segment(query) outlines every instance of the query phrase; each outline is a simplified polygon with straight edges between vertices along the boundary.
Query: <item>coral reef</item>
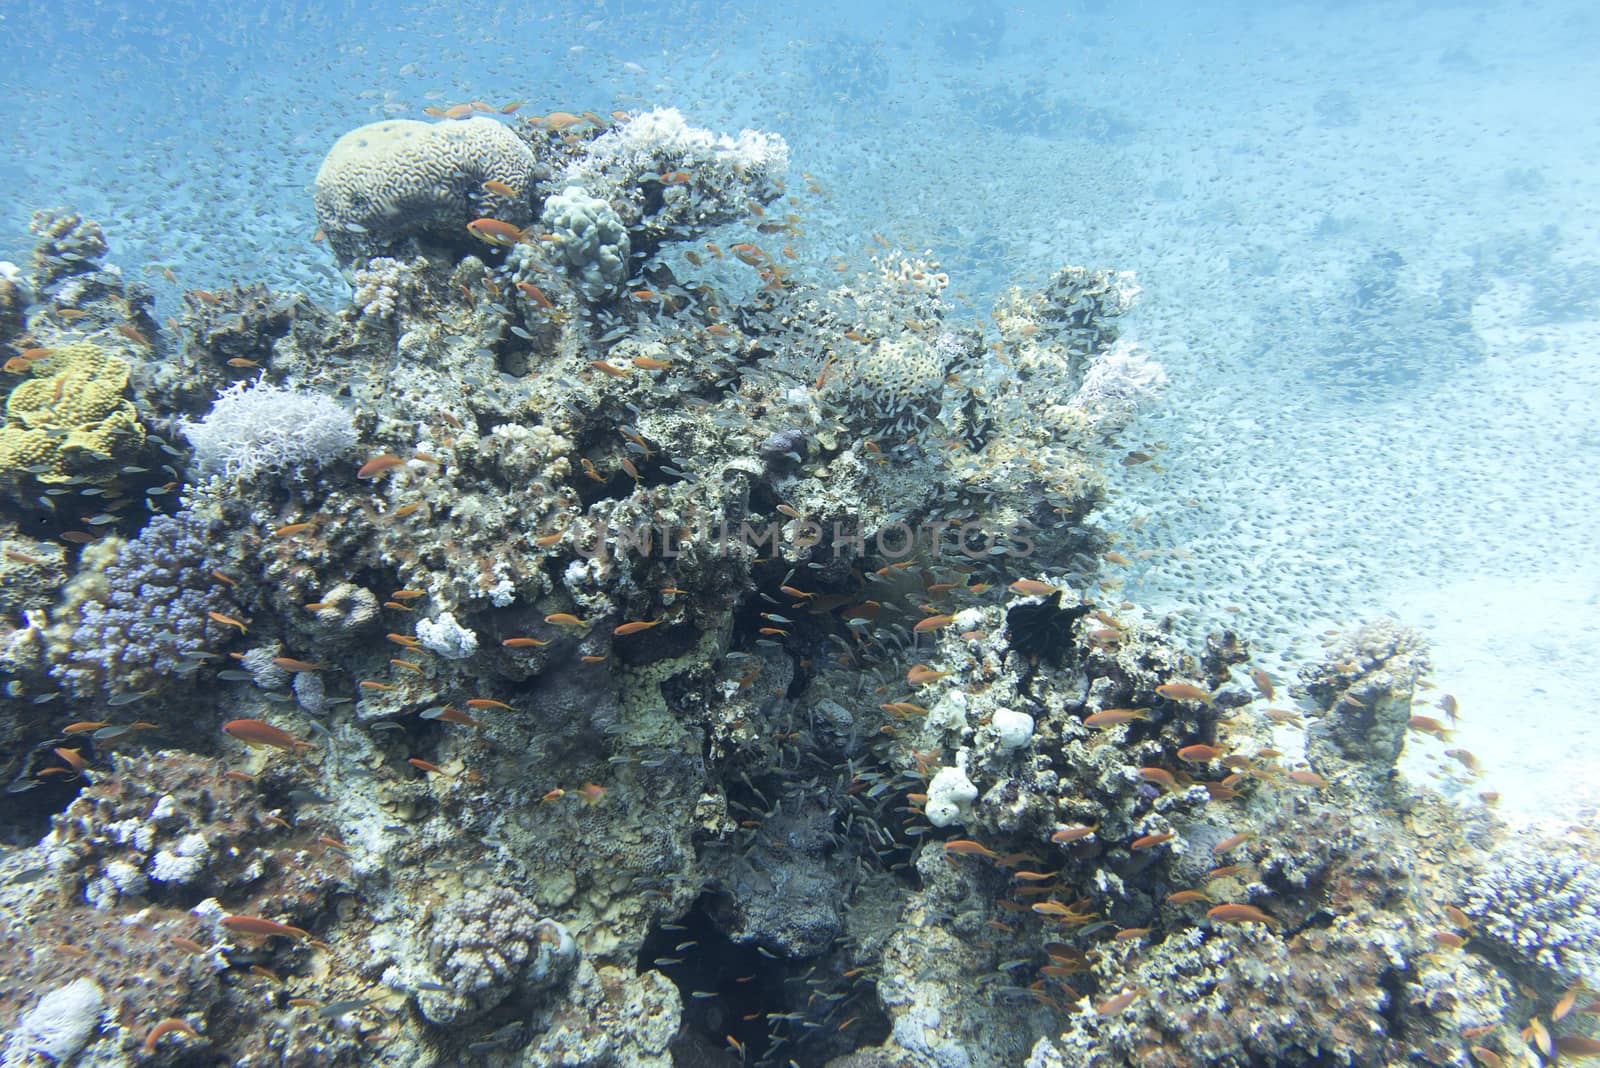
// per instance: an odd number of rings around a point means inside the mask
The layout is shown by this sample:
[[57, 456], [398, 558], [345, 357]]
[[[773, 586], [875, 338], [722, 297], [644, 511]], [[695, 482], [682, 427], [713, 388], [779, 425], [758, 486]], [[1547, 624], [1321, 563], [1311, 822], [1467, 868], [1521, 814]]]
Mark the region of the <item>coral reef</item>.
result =
[[[1221, 631], [1189, 650], [1101, 568], [1118, 554], [1092, 517], [1107, 492], [1104, 449], [1166, 385], [1155, 358], [1119, 332], [1138, 290], [1126, 272], [1070, 268], [974, 317], [929, 258], [883, 249], [854, 271], [808, 264], [801, 216], [778, 206], [789, 149], [774, 135], [697, 130], [674, 111], [497, 118], [458, 104], [433, 124], [394, 119], [350, 132], [324, 159], [313, 204], [352, 299], [333, 311], [257, 286], [193, 292], [165, 334], [144, 318], [145, 297], [106, 266], [99, 228], [67, 214], [40, 216], [28, 350], [20, 412], [83, 403], [50, 376], [96, 352], [98, 416], [144, 432], [148, 462], [109, 440], [104, 471], [29, 454], [3, 534], [5, 837], [38, 842], [0, 855], [0, 958], [19, 963], [0, 995], [11, 1059], [81, 1044], [86, 1064], [168, 1056], [174, 1063], [962, 1066], [1466, 1063], [1472, 1045], [1514, 1057], [1530, 1013], [1578, 1034], [1546, 1004], [1599, 977], [1579, 855], [1544, 842], [1510, 846], [1489, 812], [1402, 787], [1394, 771], [1427, 655], [1417, 637], [1386, 621], [1340, 636], [1281, 708], [1245, 634]], [[91, 982], [107, 1009], [84, 1031]]]

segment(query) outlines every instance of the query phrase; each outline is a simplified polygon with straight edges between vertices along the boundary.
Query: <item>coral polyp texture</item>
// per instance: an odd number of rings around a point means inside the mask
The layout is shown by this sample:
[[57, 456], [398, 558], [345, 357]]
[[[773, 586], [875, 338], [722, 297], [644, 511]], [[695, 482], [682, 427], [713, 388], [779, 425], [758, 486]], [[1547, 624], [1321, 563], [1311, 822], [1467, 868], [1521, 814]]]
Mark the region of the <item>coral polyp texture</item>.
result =
[[481, 116], [433, 123], [400, 119], [372, 123], [345, 134], [330, 148], [315, 177], [314, 196], [317, 218], [331, 248], [348, 260], [359, 250], [391, 247], [413, 234], [464, 237], [466, 225], [475, 218], [497, 212], [496, 217], [517, 226], [528, 220], [528, 205], [517, 197], [504, 197], [485, 190], [485, 181], [527, 194], [534, 165], [533, 153], [504, 124]]
[[1599, 929], [1583, 831], [1518, 842], [1461, 771], [1437, 790], [1402, 777], [1407, 750], [1451, 729], [1417, 706], [1431, 663], [1421, 638], [1386, 619], [1331, 635], [1322, 660], [1268, 671], [1250, 634], [1222, 626], [1193, 646], [1108, 569], [1144, 563], [1098, 524], [1125, 445], [1170, 384], [1156, 353], [1123, 332], [1139, 290], [1127, 271], [1071, 266], [976, 310], [932, 254], [888, 248], [818, 261], [781, 137], [699, 129], [675, 111], [514, 114], [476, 102], [359, 128], [335, 142], [318, 175], [313, 208], [351, 291], [341, 308], [249, 284], [185, 293], [183, 312], [162, 327], [145, 292], [109, 265], [100, 228], [72, 213], [41, 213], [31, 277], [7, 277], [0, 326], [15, 348], [4, 460], [0, 831], [0, 964], [5, 1063], [321, 1065], [827, 1066], [840, 1067], [1512, 1064], [1592, 1040]]

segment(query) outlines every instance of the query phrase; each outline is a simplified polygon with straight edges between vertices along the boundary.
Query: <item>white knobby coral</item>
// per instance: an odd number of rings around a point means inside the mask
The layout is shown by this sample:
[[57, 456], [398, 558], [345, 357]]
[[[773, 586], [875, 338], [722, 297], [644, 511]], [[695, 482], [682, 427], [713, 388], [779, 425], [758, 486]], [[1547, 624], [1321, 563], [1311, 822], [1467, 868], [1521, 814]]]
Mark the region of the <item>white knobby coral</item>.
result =
[[19, 1068], [40, 1063], [40, 1056], [52, 1063], [59, 1063], [75, 1055], [84, 1047], [95, 1030], [105, 1007], [104, 992], [92, 979], [84, 977], [49, 992], [23, 1017], [7, 1043], [0, 1065], [4, 1068]]
[[263, 473], [275, 475], [300, 474], [345, 455], [356, 446], [357, 436], [352, 415], [329, 397], [311, 391], [280, 387], [259, 378], [253, 383], [239, 382], [220, 393], [207, 416], [200, 422], [185, 422], [180, 429], [193, 447], [197, 473], [203, 477], [219, 475], [231, 479], [246, 480]]
[[359, 309], [362, 319], [382, 319], [394, 316], [401, 290], [410, 284], [413, 277], [428, 266], [428, 261], [421, 257], [408, 261], [387, 257], [376, 257], [353, 269], [353, 284], [352, 305]]
[[434, 620], [424, 619], [416, 624], [416, 634], [423, 647], [448, 659], [467, 659], [477, 651], [477, 639], [474, 633], [457, 622], [451, 612], [445, 611]]
[[574, 279], [578, 289], [590, 301], [602, 300], [620, 288], [626, 277], [631, 245], [627, 231], [621, 219], [607, 201], [589, 195], [582, 187], [570, 186], [546, 200], [541, 217], [541, 225], [557, 238], [554, 248]]

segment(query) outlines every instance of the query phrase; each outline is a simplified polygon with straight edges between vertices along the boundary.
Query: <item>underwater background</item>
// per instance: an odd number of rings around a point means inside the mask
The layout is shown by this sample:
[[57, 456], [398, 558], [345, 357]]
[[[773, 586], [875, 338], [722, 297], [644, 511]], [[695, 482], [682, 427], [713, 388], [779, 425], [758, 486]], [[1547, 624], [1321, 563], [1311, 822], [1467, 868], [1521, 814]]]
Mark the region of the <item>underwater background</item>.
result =
[[[1156, 1065], [1565, 1063], [1600, 1051], [1600, 882], [1592, 872], [1600, 570], [1595, 551], [1600, 385], [1600, 13], [1583, 3], [238, 5], [67, 3], [0, 7], [9, 149], [0, 160], [0, 338], [7, 422], [0, 430], [0, 780], [0, 1017], [5, 1064]], [[979, 552], [923, 543], [965, 522], [990, 538]], [[724, 524], [779, 531], [752, 546]]]

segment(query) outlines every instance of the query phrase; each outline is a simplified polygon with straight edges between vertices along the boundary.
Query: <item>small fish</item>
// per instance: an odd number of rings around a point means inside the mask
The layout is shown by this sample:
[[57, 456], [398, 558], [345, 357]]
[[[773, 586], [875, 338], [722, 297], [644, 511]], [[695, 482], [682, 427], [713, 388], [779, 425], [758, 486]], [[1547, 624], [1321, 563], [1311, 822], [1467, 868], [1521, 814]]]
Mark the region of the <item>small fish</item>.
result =
[[239, 620], [214, 611], [208, 611], [207, 616], [211, 621], [220, 625], [236, 627], [243, 634], [247, 629], [246, 624]]
[[550, 625], [573, 628], [588, 628], [590, 624], [569, 613], [555, 613], [546, 616], [544, 621]]
[[1023, 596], [1040, 596], [1049, 597], [1058, 592], [1059, 588], [1037, 580], [1023, 578], [1013, 582], [1007, 587], [1013, 592]]
[[1059, 829], [1051, 835], [1051, 842], [1058, 844], [1064, 844], [1083, 840], [1094, 834], [1097, 830], [1097, 825], [1089, 826], [1076, 826]]
[[[603, 800], [606, 792], [604, 788], [594, 783], [586, 783], [577, 792], [580, 797], [589, 804], [596, 804]], [[683, 948], [680, 944], [679, 951]]]
[[1142, 767], [1138, 769], [1138, 776], [1145, 781], [1156, 785], [1169, 792], [1177, 792], [1178, 784], [1173, 774], [1166, 769], [1157, 767]]
[[67, 725], [61, 729], [61, 734], [68, 735], [95, 731], [108, 725], [108, 721], [81, 721]]
[[516, 282], [516, 287], [538, 306], [547, 311], [555, 311], [555, 306], [537, 286], [524, 281]]
[[1127, 990], [1112, 997], [1096, 1005], [1096, 1013], [1105, 1016], [1114, 1015], [1124, 1010], [1140, 997], [1140, 992], [1136, 990]]
[[1093, 728], [1107, 728], [1124, 724], [1136, 720], [1149, 720], [1148, 709], [1108, 709], [1092, 714], [1084, 719], [1084, 724]]
[[1258, 668], [1251, 671], [1250, 676], [1253, 683], [1262, 697], [1269, 701], [1273, 700], [1275, 696], [1275, 690], [1271, 679], [1266, 672]]
[[422, 771], [435, 774], [446, 774], [443, 768], [431, 762], [414, 757], [407, 760], [408, 763]]
[[1470, 1046], [1469, 1051], [1475, 1060], [1486, 1068], [1503, 1068], [1504, 1060], [1500, 1055], [1482, 1046]]
[[481, 729], [481, 723], [461, 711], [450, 706], [441, 706], [428, 709], [420, 713], [420, 717], [426, 720], [433, 720], [458, 724]]
[[642, 621], [626, 622], [613, 629], [614, 635], [620, 637], [635, 634], [654, 627], [660, 624], [662, 620]]
[[1328, 779], [1309, 769], [1294, 769], [1287, 772], [1287, 777], [1292, 781], [1300, 785], [1309, 786], [1320, 789], [1328, 786]]
[[510, 186], [502, 182], [492, 179], [482, 182], [482, 189], [496, 196], [512, 199], [518, 199], [520, 194]]
[[1449, 739], [1451, 730], [1436, 718], [1420, 715], [1416, 715], [1409, 718], [1408, 723], [1408, 728], [1417, 732], [1432, 734], [1442, 739]]
[[621, 368], [601, 360], [594, 360], [590, 362], [589, 366], [611, 377], [627, 377], [631, 372], [625, 368]]
[[1221, 840], [1213, 846], [1213, 853], [1225, 853], [1243, 844], [1253, 837], [1253, 832], [1246, 832], [1237, 833]]
[[548, 646], [550, 642], [530, 637], [516, 637], [503, 640], [502, 645], [509, 648], [534, 648]]
[[1527, 1027], [1522, 1031], [1522, 1035], [1526, 1041], [1531, 1037], [1534, 1044], [1547, 1058], [1552, 1056], [1555, 1047], [1552, 1037], [1548, 1029], [1536, 1015], [1530, 1019]]
[[282, 538], [313, 530], [315, 526], [315, 522], [299, 522], [281, 526], [273, 530], [273, 536]]
[[1130, 843], [1130, 850], [1141, 851], [1151, 849], [1176, 837], [1175, 832], [1165, 832], [1142, 836]]
[[630, 362], [635, 366], [648, 371], [655, 371], [667, 369], [671, 366], [670, 362], [643, 356], [633, 357]]
[[1187, 889], [1168, 894], [1166, 900], [1169, 904], [1178, 905], [1197, 903], [1210, 903], [1211, 899], [1201, 890]]
[[1439, 930], [1432, 932], [1432, 937], [1439, 946], [1452, 949], [1458, 949], [1465, 945], [1466, 938], [1455, 932]]
[[913, 632], [918, 633], [934, 632], [945, 628], [953, 622], [953, 616], [945, 614], [930, 616], [921, 620], [913, 626]]
[[389, 454], [381, 454], [371, 458], [361, 465], [357, 472], [357, 478], [372, 478], [382, 473], [404, 465], [406, 461], [400, 457]]
[[1552, 1010], [1551, 1015], [1552, 1022], [1558, 1022], [1567, 1016], [1575, 1007], [1577, 998], [1583, 989], [1581, 982], [1571, 985]]
[[325, 669], [323, 665], [288, 657], [276, 657], [271, 659], [270, 663], [287, 671], [297, 673], [319, 672]]
[[1001, 855], [974, 841], [958, 839], [944, 842], [944, 850], [946, 855], [975, 855], [984, 857], [991, 860], [998, 860]]
[[1459, 762], [1469, 771], [1474, 774], [1482, 772], [1482, 765], [1471, 751], [1460, 748], [1445, 749], [1445, 755]]
[[1247, 904], [1232, 903], [1218, 905], [1207, 911], [1207, 918], [1221, 922], [1246, 923], [1259, 923], [1272, 927], [1278, 926], [1276, 920], [1255, 906]]
[[228, 915], [221, 918], [219, 922], [225, 928], [242, 934], [266, 937], [279, 936], [302, 940], [308, 937], [308, 932], [303, 929], [263, 918], [240, 915]]
[[509, 711], [514, 711], [513, 706], [494, 699], [475, 698], [464, 701], [468, 708], [483, 709], [491, 708]]
[[153, 1026], [141, 1047], [141, 1051], [146, 1054], [154, 1054], [161, 1039], [167, 1035], [176, 1032], [180, 1032], [191, 1038], [199, 1039], [199, 1035], [187, 1022], [175, 1017], [163, 1019]]
[[906, 679], [907, 684], [915, 687], [927, 684], [949, 676], [952, 672], [942, 671], [937, 671], [925, 664], [916, 664], [907, 672]]
[[292, 751], [308, 748], [310, 743], [295, 737], [288, 732], [256, 719], [238, 719], [225, 723], [222, 729], [231, 736], [253, 747], [267, 746]]
[[473, 236], [487, 244], [500, 248], [507, 248], [527, 240], [525, 231], [507, 222], [491, 218], [479, 218], [468, 223], [466, 229]]
[[1600, 1040], [1580, 1035], [1564, 1035], [1554, 1040], [1554, 1048], [1559, 1054], [1569, 1057], [1589, 1057], [1600, 1055]]
[[1226, 754], [1226, 750], [1218, 746], [1201, 744], [1196, 744], [1180, 748], [1177, 752], [1178, 757], [1182, 760], [1193, 763], [1207, 763]]
[[352, 999], [334, 1002], [322, 1007], [317, 1013], [318, 1018], [325, 1019], [331, 1019], [367, 1008], [369, 1004], [366, 1000]]
[[1174, 682], [1169, 682], [1156, 687], [1156, 693], [1163, 698], [1177, 702], [1187, 702], [1196, 701], [1211, 705], [1213, 698], [1213, 694], [1201, 688], [1188, 683]]

